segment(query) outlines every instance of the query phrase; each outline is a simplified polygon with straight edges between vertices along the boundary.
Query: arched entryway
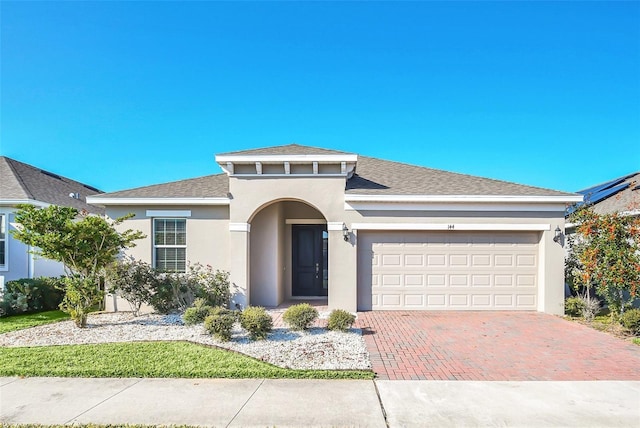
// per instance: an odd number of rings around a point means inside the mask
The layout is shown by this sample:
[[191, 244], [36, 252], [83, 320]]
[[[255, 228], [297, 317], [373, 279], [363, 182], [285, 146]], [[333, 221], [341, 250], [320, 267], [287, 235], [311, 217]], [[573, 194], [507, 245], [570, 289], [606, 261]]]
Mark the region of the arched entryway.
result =
[[299, 298], [325, 298], [328, 294], [328, 236], [326, 219], [318, 209], [302, 201], [296, 200], [278, 200], [258, 209], [250, 221], [250, 229], [249, 258], [250, 262], [249, 277], [249, 304], [270, 307], [275, 307], [288, 300]]

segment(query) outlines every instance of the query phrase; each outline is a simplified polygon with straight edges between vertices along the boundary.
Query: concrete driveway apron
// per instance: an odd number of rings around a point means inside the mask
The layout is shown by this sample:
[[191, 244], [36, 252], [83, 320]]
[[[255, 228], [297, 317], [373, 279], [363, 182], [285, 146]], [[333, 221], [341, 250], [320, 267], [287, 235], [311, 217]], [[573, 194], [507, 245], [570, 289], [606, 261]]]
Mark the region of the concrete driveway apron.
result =
[[640, 380], [640, 346], [557, 316], [533, 312], [421, 311], [371, 311], [359, 313], [356, 326], [363, 329], [364, 338], [371, 356], [373, 368], [380, 380], [446, 380], [504, 381], [619, 380]]

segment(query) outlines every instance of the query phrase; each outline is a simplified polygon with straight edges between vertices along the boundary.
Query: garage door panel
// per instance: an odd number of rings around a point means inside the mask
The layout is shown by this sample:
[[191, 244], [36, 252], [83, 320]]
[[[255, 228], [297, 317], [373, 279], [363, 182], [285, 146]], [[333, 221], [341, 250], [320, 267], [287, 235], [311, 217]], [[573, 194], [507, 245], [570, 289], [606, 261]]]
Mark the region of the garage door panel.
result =
[[426, 307], [425, 302], [425, 294], [404, 294], [404, 306], [408, 308], [418, 308], [423, 309]]
[[455, 294], [451, 294], [453, 295], [449, 295], [449, 306], [452, 307], [466, 307], [470, 306], [470, 296], [466, 294], [460, 294], [462, 295]]
[[382, 286], [385, 287], [399, 287], [401, 284], [401, 275], [397, 274], [383, 274], [382, 276], [381, 274], [382, 282]]
[[530, 232], [372, 232], [360, 237], [363, 246], [370, 254], [359, 259], [359, 263], [371, 261], [369, 273], [372, 309], [503, 309], [536, 310], [537, 304], [538, 234]]
[[422, 254], [405, 254], [404, 257], [404, 266], [409, 267], [425, 267], [425, 262], [426, 256]]
[[404, 276], [405, 280], [405, 286], [408, 287], [424, 287], [425, 283], [424, 279], [424, 275], [416, 275], [408, 274]]
[[473, 307], [478, 308], [491, 308], [492, 304], [492, 299], [490, 294], [473, 294], [471, 302]]
[[446, 284], [446, 279], [447, 281], [446, 275], [442, 274], [426, 274], [427, 280], [427, 286], [439, 287], [447, 285]]
[[485, 254], [474, 254], [471, 256], [472, 266], [475, 267], [490, 267], [492, 266], [491, 261], [491, 255]]

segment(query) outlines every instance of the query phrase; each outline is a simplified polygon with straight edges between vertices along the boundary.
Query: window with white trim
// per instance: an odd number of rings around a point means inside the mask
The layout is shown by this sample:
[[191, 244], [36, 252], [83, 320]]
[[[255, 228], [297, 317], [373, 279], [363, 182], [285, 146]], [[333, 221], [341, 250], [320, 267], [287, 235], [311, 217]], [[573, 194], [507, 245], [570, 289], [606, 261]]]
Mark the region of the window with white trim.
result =
[[6, 268], [7, 243], [7, 215], [3, 213], [0, 216], [0, 269]]
[[158, 269], [170, 272], [186, 272], [186, 219], [174, 218], [156, 218], [154, 221], [154, 266]]

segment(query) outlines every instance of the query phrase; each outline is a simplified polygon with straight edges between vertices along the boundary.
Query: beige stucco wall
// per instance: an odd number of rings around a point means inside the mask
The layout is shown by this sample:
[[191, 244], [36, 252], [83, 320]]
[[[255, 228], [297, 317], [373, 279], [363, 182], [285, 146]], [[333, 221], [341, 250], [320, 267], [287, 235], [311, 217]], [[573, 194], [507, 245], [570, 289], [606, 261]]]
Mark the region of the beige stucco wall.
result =
[[[145, 262], [152, 264], [153, 260], [153, 241], [152, 236], [153, 218], [146, 215], [147, 210], [191, 210], [191, 216], [186, 219], [187, 241], [187, 261], [191, 263], [200, 263], [204, 265], [211, 265], [214, 269], [229, 270], [229, 235], [228, 206], [173, 206], [169, 208], [165, 206], [115, 206], [106, 208], [106, 216], [111, 219], [116, 219], [132, 212], [135, 216], [118, 226], [118, 230], [122, 231], [128, 229], [138, 230], [145, 234], [147, 238], [136, 241], [136, 246], [125, 251], [126, 255]], [[105, 301], [107, 311], [126, 311], [130, 310], [128, 303], [122, 299], [108, 295]], [[152, 312], [152, 307], [143, 307], [143, 313]]]
[[[564, 230], [564, 206], [558, 205], [557, 211], [459, 211], [452, 205], [448, 211], [363, 211], [345, 210], [344, 199], [345, 177], [276, 178], [263, 176], [254, 178], [229, 177], [231, 200], [229, 207], [184, 206], [180, 207], [111, 207], [107, 209], [108, 216], [113, 218], [131, 212], [137, 215], [120, 227], [137, 229], [150, 236], [127, 253], [150, 263], [152, 257], [151, 218], [146, 217], [146, 210], [191, 210], [192, 216], [187, 219], [187, 256], [189, 261], [198, 262], [229, 271], [233, 294], [232, 305], [238, 304], [244, 308], [248, 303], [274, 307], [291, 296], [291, 224], [285, 223], [289, 219], [319, 219], [328, 223], [345, 224], [351, 231], [353, 223], [458, 224], [539, 224], [548, 226], [548, 230], [540, 231], [539, 311], [557, 314], [563, 314], [564, 282], [563, 274], [564, 252], [562, 246], [552, 241], [556, 225]], [[355, 311], [357, 307], [358, 258], [357, 231], [351, 233], [351, 240], [345, 243], [341, 230], [329, 230], [329, 307]]]
[[191, 263], [200, 263], [204, 265], [211, 265], [214, 269], [229, 270], [229, 235], [228, 206], [174, 206], [170, 208], [155, 206], [142, 207], [136, 206], [121, 206], [117, 207], [108, 207], [106, 211], [107, 217], [113, 219], [132, 213], [136, 216], [126, 221], [117, 228], [121, 230], [130, 229], [139, 230], [148, 237], [136, 242], [136, 246], [126, 251], [127, 255], [152, 264], [153, 252], [153, 242], [152, 238], [153, 218], [146, 215], [147, 210], [191, 210], [191, 216], [186, 218], [187, 240], [187, 261]]

